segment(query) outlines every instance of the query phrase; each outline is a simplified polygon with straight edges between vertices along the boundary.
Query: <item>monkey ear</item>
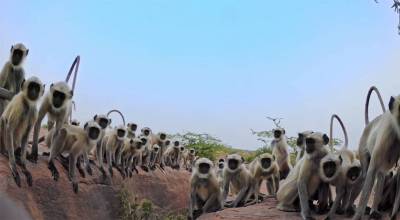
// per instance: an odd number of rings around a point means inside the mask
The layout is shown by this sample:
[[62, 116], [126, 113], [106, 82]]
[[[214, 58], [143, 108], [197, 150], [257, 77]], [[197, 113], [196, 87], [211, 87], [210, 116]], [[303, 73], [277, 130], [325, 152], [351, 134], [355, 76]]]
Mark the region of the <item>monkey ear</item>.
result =
[[86, 122], [84, 126], [84, 128], [85, 130], [88, 125], [88, 122]]
[[112, 121], [110, 117], [108, 125], [110, 125]]
[[74, 93], [72, 89], [70, 92], [70, 98], [74, 97], [73, 96], [73, 92]]
[[43, 84], [43, 90], [45, 90], [46, 84]]
[[329, 138], [325, 133], [323, 136], [323, 141], [324, 145], [327, 145], [329, 142]]
[[27, 49], [25, 55], [26, 57], [28, 55], [29, 51], [29, 49]]
[[13, 44], [10, 49], [10, 52], [14, 51], [13, 50]]
[[272, 156], [273, 161], [277, 160], [276, 159], [275, 155], [272, 155]]
[[241, 160], [243, 164], [245, 161], [246, 160], [242, 157], [244, 156], [241, 156]]
[[54, 85], [55, 84], [51, 83], [50, 88], [51, 89]]
[[97, 118], [97, 114], [96, 114], [93, 119], [94, 120], [98, 119]]
[[283, 134], [285, 134], [285, 129], [282, 129]]
[[25, 82], [25, 79], [23, 79], [23, 82], [22, 80], [20, 88], [22, 89]]
[[389, 102], [389, 110], [392, 111], [394, 107], [394, 105], [395, 99], [392, 95]]
[[342, 156], [340, 154], [339, 156], [340, 164], [342, 164], [343, 160]]

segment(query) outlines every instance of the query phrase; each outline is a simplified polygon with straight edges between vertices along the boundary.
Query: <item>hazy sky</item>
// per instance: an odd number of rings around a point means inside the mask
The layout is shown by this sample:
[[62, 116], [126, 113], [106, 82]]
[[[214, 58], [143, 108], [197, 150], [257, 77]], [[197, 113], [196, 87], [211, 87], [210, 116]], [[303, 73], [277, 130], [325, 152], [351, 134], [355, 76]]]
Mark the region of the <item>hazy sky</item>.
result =
[[[377, 5], [373, 0], [299, 1], [246, 1], [240, 0], [164, 1], [160, 0], [132, 1], [27, 1], [2, 1], [0, 9], [0, 62], [8, 60], [10, 46], [17, 42], [24, 42], [30, 50], [26, 65], [27, 75], [38, 75], [48, 86], [51, 82], [63, 80], [75, 56], [81, 54], [81, 63], [75, 96], [78, 110], [74, 117], [84, 122], [97, 113], [104, 113], [113, 108], [119, 108], [130, 121], [161, 131], [172, 133], [186, 131], [207, 132], [218, 137], [231, 146], [254, 150], [261, 145], [248, 129], [263, 130], [274, 126], [266, 119], [266, 115], [284, 117], [283, 124], [289, 135], [295, 135], [299, 131], [310, 129], [328, 132], [329, 118], [332, 113], [338, 113], [347, 125], [351, 147], [355, 149], [364, 126], [363, 117], [365, 96], [369, 86], [376, 85], [381, 91], [387, 104], [390, 96], [400, 94], [400, 37], [397, 33], [397, 16], [390, 8], [392, 1], [382, 0]], [[376, 116], [380, 111], [377, 99], [373, 97], [371, 115]], [[113, 115], [113, 122], [119, 123], [119, 118]], [[337, 128], [337, 137], [343, 137]]]

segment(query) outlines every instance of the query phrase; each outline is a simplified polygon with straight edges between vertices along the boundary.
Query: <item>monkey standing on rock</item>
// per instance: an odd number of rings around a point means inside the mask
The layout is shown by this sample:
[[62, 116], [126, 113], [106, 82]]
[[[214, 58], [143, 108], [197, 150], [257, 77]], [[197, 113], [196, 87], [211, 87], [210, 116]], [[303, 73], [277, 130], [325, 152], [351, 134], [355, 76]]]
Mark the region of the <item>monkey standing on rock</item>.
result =
[[277, 128], [273, 130], [274, 138], [274, 139], [271, 144], [272, 150], [273, 148], [272, 153], [275, 157], [279, 168], [280, 178], [281, 179], [285, 179], [289, 173], [292, 168], [292, 166], [290, 163], [290, 156], [288, 152], [288, 146], [285, 134], [285, 130], [282, 128]]
[[23, 62], [28, 54], [29, 50], [21, 42], [12, 46], [10, 52], [10, 60], [6, 62], [0, 74], [0, 87], [2, 88], [0, 91], [0, 115], [2, 114], [6, 107], [10, 99], [19, 92], [21, 87], [21, 83], [25, 80], [25, 74], [24, 69], [22, 66]]
[[32, 177], [26, 166], [26, 149], [30, 132], [37, 118], [37, 102], [44, 92], [44, 86], [40, 80], [36, 77], [31, 77], [27, 80], [22, 82], [20, 91], [11, 101], [7, 106], [0, 119], [0, 124], [2, 147], [5, 147], [8, 152], [9, 161], [13, 176], [16, 183], [19, 187], [21, 186], [19, 174], [17, 170], [14, 152], [19, 148], [21, 149], [20, 160], [20, 164], [25, 175], [29, 186], [32, 186]]
[[[49, 122], [55, 123], [55, 130], [53, 134], [53, 138], [57, 135], [60, 128], [66, 123], [68, 123], [68, 119], [70, 111], [73, 94], [73, 92], [70, 88], [67, 83], [62, 81], [50, 85], [50, 91], [46, 95], [40, 107], [39, 111], [38, 118], [34, 127], [33, 140], [32, 147], [32, 151], [29, 157], [31, 161], [36, 163], [38, 158], [38, 144], [39, 134], [41, 126], [42, 121], [47, 114]], [[52, 125], [48, 127], [50, 131], [52, 128]]]

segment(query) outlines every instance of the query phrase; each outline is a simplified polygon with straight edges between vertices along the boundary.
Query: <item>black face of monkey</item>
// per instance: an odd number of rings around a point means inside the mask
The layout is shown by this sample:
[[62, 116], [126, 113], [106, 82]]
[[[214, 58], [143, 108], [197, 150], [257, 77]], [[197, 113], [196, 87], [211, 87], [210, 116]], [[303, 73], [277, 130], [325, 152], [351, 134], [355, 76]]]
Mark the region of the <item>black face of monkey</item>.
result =
[[130, 128], [132, 131], [136, 131], [137, 127], [137, 125], [135, 124], [131, 124]]
[[298, 137], [296, 142], [297, 146], [302, 146], [304, 142], [304, 135], [302, 134], [298, 134]]
[[224, 167], [224, 163], [222, 162], [221, 161], [218, 165], [219, 169], [223, 169]]
[[210, 167], [211, 166], [207, 163], [200, 163], [199, 166], [199, 171], [201, 174], [205, 174], [209, 173]]
[[179, 141], [175, 141], [174, 144], [174, 146], [177, 146], [175, 147], [179, 146]]
[[236, 170], [237, 169], [239, 165], [239, 161], [235, 159], [229, 159], [228, 161], [228, 165], [229, 169], [234, 170]]
[[166, 146], [170, 145], [170, 141], [168, 139], [165, 143]]
[[147, 139], [145, 138], [143, 138], [141, 139], [142, 145], [145, 145], [147, 143]]
[[15, 49], [13, 52], [11, 59], [12, 64], [15, 66], [16, 66], [20, 65], [23, 59], [24, 55], [24, 51], [19, 49]]
[[192, 148], [190, 151], [191, 154], [194, 154], [194, 150]]
[[40, 91], [41, 87], [38, 83], [34, 82], [30, 82], [27, 88], [28, 89], [27, 94], [28, 98], [33, 101], [35, 101], [39, 98], [40, 94]]
[[166, 138], [166, 134], [162, 133], [160, 135], [160, 139], [163, 140], [167, 139]]
[[282, 136], [282, 131], [280, 130], [275, 130], [274, 133], [274, 137], [276, 138], [280, 138], [281, 134]]
[[89, 138], [94, 140], [98, 138], [100, 133], [100, 130], [96, 127], [90, 127], [88, 132]]
[[180, 151], [184, 151], [184, 147], [180, 147]]
[[269, 158], [262, 158], [261, 161], [261, 165], [263, 169], [267, 169], [270, 168], [271, 164], [271, 159]]
[[158, 152], [159, 148], [157, 147], [155, 147], [154, 150], [156, 152]]
[[136, 148], [139, 149], [141, 148], [143, 144], [141, 143], [143, 142], [139, 142], [136, 144]]
[[117, 132], [117, 136], [120, 137], [124, 137], [125, 135], [125, 130], [121, 129], [118, 129]]
[[147, 129], [145, 129], [143, 133], [144, 133], [145, 136], [148, 136], [150, 133], [151, 132]]
[[349, 180], [354, 181], [360, 176], [361, 172], [361, 168], [359, 167], [353, 167], [349, 169], [346, 175], [348, 179], [351, 179]]
[[105, 118], [102, 118], [99, 120], [99, 124], [102, 129], [104, 129], [108, 126], [109, 122], [109, 120]]
[[52, 101], [54, 107], [56, 108], [60, 108], [63, 104], [66, 98], [66, 95], [62, 92], [56, 90], [56, 91], [53, 92], [53, 96]]
[[337, 167], [336, 168], [336, 163], [333, 161], [328, 161], [323, 164], [323, 170], [325, 175], [329, 178], [333, 177], [336, 171]]
[[315, 140], [312, 138], [306, 138], [306, 152], [309, 154], [313, 153], [315, 149]]

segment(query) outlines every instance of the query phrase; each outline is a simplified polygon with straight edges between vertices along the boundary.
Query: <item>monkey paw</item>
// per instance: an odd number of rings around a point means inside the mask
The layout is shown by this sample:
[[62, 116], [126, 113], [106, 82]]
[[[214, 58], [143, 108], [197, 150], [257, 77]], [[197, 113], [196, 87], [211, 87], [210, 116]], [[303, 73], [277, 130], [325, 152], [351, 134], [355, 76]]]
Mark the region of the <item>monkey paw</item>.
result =
[[109, 172], [111, 177], [113, 177], [113, 171], [112, 166], [110, 169], [109, 167]]
[[74, 194], [75, 192], [77, 195], [78, 191], [78, 183], [72, 183], [73, 187]]
[[[353, 216], [355, 213], [355, 208], [356, 207], [353, 206], [349, 207], [346, 211], [346, 216], [349, 217]], [[369, 210], [366, 214], [368, 215], [369, 214]]]
[[370, 215], [370, 219], [381, 219], [382, 218], [382, 214], [381, 213], [377, 211], [373, 211]]
[[27, 159], [33, 163], [37, 163], [38, 159], [38, 154], [33, 152], [31, 154], [27, 155]]
[[336, 212], [335, 213], [339, 215], [342, 215], [346, 212], [341, 208], [337, 208]]
[[20, 176], [18, 172], [13, 172], [13, 175], [15, 182], [19, 188], [20, 186], [21, 188], [21, 183]]

